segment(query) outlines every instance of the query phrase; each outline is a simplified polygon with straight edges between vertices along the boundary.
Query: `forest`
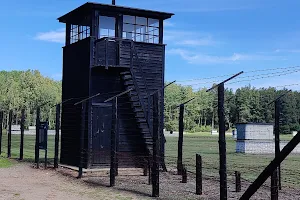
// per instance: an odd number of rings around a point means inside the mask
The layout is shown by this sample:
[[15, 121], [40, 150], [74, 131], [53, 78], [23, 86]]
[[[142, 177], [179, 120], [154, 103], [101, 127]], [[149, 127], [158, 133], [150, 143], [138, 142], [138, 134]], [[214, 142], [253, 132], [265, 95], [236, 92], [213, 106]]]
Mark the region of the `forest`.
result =
[[[8, 117], [7, 114], [9, 110], [13, 110], [14, 115], [12, 120], [15, 124], [19, 123], [22, 108], [26, 109], [26, 126], [35, 125], [35, 114], [37, 106], [41, 106], [41, 114], [42, 120], [49, 119], [50, 128], [54, 128], [55, 116], [55, 105], [61, 102], [61, 81], [55, 81], [50, 78], [43, 76], [38, 70], [29, 70], [25, 71], [0, 71], [0, 109], [5, 111], [4, 120], [6, 125]], [[213, 125], [216, 130], [218, 126], [217, 103], [217, 91], [206, 92], [206, 89], [196, 90], [189, 86], [185, 86], [177, 84], [172, 84], [165, 89], [165, 130], [178, 130], [179, 108], [175, 107], [189, 99], [196, 98], [185, 106], [184, 123], [185, 131], [194, 132], [207, 132], [211, 131]], [[228, 89], [225, 90], [225, 112], [227, 129], [233, 129], [236, 123], [242, 122], [251, 122], [274, 123], [274, 103], [269, 105], [269, 103], [282, 94], [286, 93], [288, 89], [275, 90], [277, 89], [272, 87], [266, 88], [254, 88], [249, 85], [240, 88], [235, 91]], [[300, 93], [296, 91], [292, 91], [282, 98], [281, 101], [280, 130], [282, 134], [287, 134], [300, 129], [299, 121], [300, 117]]]
[[43, 76], [39, 71], [35, 70], [29, 70], [25, 71], [0, 71], [0, 109], [4, 111], [4, 126], [6, 126], [8, 121], [8, 111], [11, 110], [13, 111], [13, 123], [18, 124], [20, 120], [21, 112], [22, 109], [25, 109], [26, 117], [26, 127], [30, 126], [35, 124], [36, 110], [37, 106], [41, 106], [41, 120], [49, 119], [50, 128], [54, 128], [55, 114], [55, 105], [61, 101], [61, 81], [55, 81], [49, 78]]
[[[225, 90], [225, 110], [226, 126], [227, 130], [234, 128], [236, 123], [254, 122], [257, 123], [274, 123], [274, 113], [275, 107], [274, 103], [269, 104], [275, 99], [281, 95], [287, 93], [284, 97], [280, 99], [280, 133], [284, 134], [288, 134], [292, 131], [296, 131], [300, 129], [299, 121], [300, 117], [300, 93], [296, 91], [287, 92], [290, 90], [284, 88], [279, 91], [272, 87], [266, 88], [254, 88], [249, 85], [240, 88], [235, 91], [228, 89]], [[174, 108], [178, 105], [194, 97], [196, 98], [185, 106], [184, 121], [185, 131], [194, 132], [207, 132], [211, 131], [213, 125], [214, 129], [218, 129], [217, 100], [217, 90], [206, 92], [207, 89], [203, 89], [195, 91], [192, 87], [175, 84], [173, 84], [166, 88], [165, 95], [165, 126], [166, 130], [178, 130], [179, 108]]]

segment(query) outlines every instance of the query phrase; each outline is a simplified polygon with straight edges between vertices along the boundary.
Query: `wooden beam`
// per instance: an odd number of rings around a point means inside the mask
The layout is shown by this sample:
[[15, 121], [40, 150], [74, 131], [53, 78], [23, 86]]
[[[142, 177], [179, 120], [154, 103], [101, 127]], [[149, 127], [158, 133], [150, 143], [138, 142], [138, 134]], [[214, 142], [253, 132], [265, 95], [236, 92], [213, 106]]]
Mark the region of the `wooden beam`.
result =
[[82, 100], [74, 104], [75, 106], [80, 104], [86, 101], [96, 97], [100, 95], [100, 93], [97, 94]]
[[275, 157], [271, 162], [263, 171], [257, 178], [248, 188], [245, 192], [240, 199], [241, 200], [246, 200], [250, 199], [253, 195], [263, 184], [272, 174], [283, 160], [290, 154], [299, 143], [300, 141], [300, 131], [298, 131], [297, 135], [293, 137], [290, 141], [282, 150], [279, 154], [275, 156]]
[[163, 20], [161, 20], [163, 19], [159, 20], [159, 44], [163, 44], [163, 37], [164, 31]]
[[116, 98], [117, 97], [119, 97], [123, 95], [128, 93], [133, 90], [132, 88], [128, 90], [123, 92], [108, 99], [103, 102], [106, 103]]
[[241, 72], [240, 72], [225, 80], [217, 85], [214, 86], [206, 91], [207, 92], [208, 92], [218, 87], [219, 87], [219, 85], [223, 84], [231, 80], [244, 73], [242, 70]]

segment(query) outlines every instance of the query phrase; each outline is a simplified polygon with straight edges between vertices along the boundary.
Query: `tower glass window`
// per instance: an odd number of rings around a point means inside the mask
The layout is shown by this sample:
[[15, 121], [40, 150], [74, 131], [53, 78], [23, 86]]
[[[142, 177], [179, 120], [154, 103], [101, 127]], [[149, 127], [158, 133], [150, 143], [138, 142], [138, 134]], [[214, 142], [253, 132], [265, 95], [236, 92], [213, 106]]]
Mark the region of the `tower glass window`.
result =
[[155, 19], [134, 16], [124, 15], [123, 18], [123, 39], [131, 39], [137, 42], [141, 42], [158, 44], [159, 42], [159, 20]]
[[115, 32], [115, 27], [116, 19], [113, 17], [103, 16], [99, 16], [99, 33], [98, 38], [111, 37], [115, 37], [116, 31]]
[[71, 26], [70, 39], [70, 44], [77, 42], [80, 40], [85, 39], [85, 38], [90, 37], [90, 28], [89, 26], [75, 25], [72, 24]]

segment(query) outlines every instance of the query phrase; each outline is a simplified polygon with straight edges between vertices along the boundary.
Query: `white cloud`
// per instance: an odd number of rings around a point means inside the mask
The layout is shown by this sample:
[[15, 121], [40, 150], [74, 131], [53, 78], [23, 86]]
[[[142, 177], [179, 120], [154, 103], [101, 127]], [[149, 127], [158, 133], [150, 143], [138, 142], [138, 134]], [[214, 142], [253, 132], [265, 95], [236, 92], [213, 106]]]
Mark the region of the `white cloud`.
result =
[[189, 8], [175, 9], [174, 12], [205, 12], [219, 12], [230, 11], [234, 11], [245, 10], [252, 9], [251, 7], [245, 6], [240, 6], [238, 7], [209, 7], [203, 8], [205, 7], [201, 8], [197, 7], [197, 8], [195, 7], [191, 8], [191, 7]]
[[46, 32], [37, 33], [37, 36], [36, 34], [35, 39], [45, 41], [59, 43], [64, 43], [65, 41], [65, 29], [58, 29], [58, 30]]
[[289, 53], [300, 53], [300, 49], [279, 49], [275, 50], [275, 53], [280, 53], [284, 52]]
[[164, 40], [169, 41], [171, 41], [179, 38], [180, 39], [185, 38], [183, 37], [193, 36], [195, 33], [187, 31], [177, 30], [165, 30], [164, 33]]
[[206, 33], [198, 32], [187, 31], [177, 30], [166, 30], [164, 33], [164, 40], [165, 40], [172, 44], [184, 46], [213, 46], [219, 43], [220, 42], [215, 41], [210, 34]]
[[165, 20], [164, 23], [164, 27], [173, 27], [176, 25], [174, 23], [169, 20]]
[[176, 42], [175, 44], [189, 46], [212, 46], [216, 44], [217, 43], [210, 38], [212, 37], [206, 37], [208, 38], [196, 39], [188, 39]]
[[283, 59], [282, 57], [276, 56], [271, 56], [255, 54], [246, 54], [234, 53], [233, 55], [227, 56], [222, 56], [208, 55], [196, 52], [194, 52], [182, 49], [172, 49], [167, 51], [168, 54], [179, 55], [180, 55], [182, 59], [186, 60], [189, 64], [207, 64], [226, 63], [242, 61], [265, 60], [264, 61], [270, 60]]
[[132, 6], [137, 7], [143, 7], [156, 10], [160, 10], [169, 11], [174, 13], [189, 12], [216, 12], [233, 11], [253, 9], [261, 6], [261, 2], [260, 1], [256, 3], [253, 1], [229, 0], [223, 1], [225, 0], [191, 0], [187, 1], [177, 0], [170, 0], [166, 1], [160, 0], [143, 1], [139, 0], [131, 0]]

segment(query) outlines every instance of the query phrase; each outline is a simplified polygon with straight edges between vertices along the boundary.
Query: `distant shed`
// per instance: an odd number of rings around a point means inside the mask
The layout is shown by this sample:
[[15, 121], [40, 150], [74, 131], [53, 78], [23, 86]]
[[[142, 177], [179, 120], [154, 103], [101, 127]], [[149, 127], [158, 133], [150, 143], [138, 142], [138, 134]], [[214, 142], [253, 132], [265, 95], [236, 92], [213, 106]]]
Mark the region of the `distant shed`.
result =
[[272, 153], [274, 150], [273, 132], [274, 128], [273, 124], [269, 123], [240, 123], [236, 124], [237, 133], [236, 148], [236, 152], [238, 153], [242, 153], [259, 154]]
[[[236, 150], [237, 153], [256, 154], [274, 154], [275, 152], [275, 145], [273, 133], [274, 127], [275, 126], [271, 123], [240, 123], [236, 124], [236, 126], [237, 131]], [[300, 145], [299, 145], [291, 152], [295, 154], [300, 154]], [[282, 150], [284, 146], [285, 147], [288, 142], [289, 141], [281, 141], [280, 144], [280, 150]]]
[[272, 140], [273, 138], [273, 133], [274, 127], [272, 123], [238, 123], [237, 125], [236, 123], [237, 135], [237, 140]]

